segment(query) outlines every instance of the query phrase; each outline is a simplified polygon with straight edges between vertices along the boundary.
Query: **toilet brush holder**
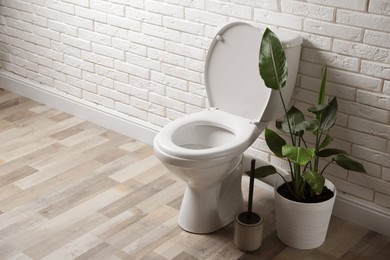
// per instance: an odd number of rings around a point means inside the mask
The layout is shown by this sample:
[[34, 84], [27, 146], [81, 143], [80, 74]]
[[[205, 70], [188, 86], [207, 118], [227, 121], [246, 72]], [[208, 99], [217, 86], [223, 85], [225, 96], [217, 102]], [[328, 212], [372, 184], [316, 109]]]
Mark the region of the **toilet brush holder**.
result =
[[248, 252], [257, 250], [261, 246], [262, 242], [263, 228], [263, 217], [256, 213], [252, 212], [251, 214], [250, 221], [248, 221], [248, 212], [243, 212], [236, 215], [234, 227], [235, 228], [234, 237], [234, 243], [240, 250]]
[[252, 159], [251, 163], [250, 178], [248, 197], [248, 210], [240, 213], [236, 215], [235, 220], [234, 229], [235, 227], [234, 238], [234, 243], [240, 250], [245, 251], [254, 251], [258, 249], [262, 243], [263, 225], [263, 217], [260, 215], [252, 211], [253, 201], [254, 186], [255, 170], [255, 159]]

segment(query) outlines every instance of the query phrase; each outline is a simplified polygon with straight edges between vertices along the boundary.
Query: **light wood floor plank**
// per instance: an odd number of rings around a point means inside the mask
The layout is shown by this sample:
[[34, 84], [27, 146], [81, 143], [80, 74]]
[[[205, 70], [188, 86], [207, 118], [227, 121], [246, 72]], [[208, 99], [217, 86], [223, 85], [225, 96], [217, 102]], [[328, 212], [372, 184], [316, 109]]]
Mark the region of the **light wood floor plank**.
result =
[[[278, 240], [276, 233], [272, 189], [266, 189], [258, 182], [255, 189], [255, 210], [262, 213], [265, 220], [263, 244], [258, 251], [250, 253], [241, 252], [233, 244], [233, 223], [212, 234], [200, 235], [185, 232], [176, 224], [185, 187], [185, 183], [169, 172], [154, 155], [152, 147], [81, 119], [45, 106], [7, 91], [0, 90], [0, 259], [151, 259], [192, 259], [196, 260], [205, 259], [390, 259], [390, 238], [332, 216], [326, 243], [319, 248], [312, 250], [299, 250], [287, 247]], [[242, 184], [245, 198], [249, 180], [244, 176]]]

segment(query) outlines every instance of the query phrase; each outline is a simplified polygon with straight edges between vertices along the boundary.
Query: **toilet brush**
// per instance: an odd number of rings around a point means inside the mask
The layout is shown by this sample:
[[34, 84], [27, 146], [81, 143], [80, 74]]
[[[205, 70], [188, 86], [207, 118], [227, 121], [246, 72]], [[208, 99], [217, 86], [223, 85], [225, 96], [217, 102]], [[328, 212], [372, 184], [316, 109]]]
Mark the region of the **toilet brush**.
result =
[[253, 199], [254, 187], [255, 165], [255, 159], [252, 159], [251, 164], [250, 181], [249, 185], [248, 200], [248, 206], [247, 211], [237, 214], [235, 220], [235, 226], [234, 243], [240, 250], [245, 251], [252, 251], [256, 250], [260, 247], [262, 242], [263, 224], [263, 218], [258, 214], [253, 211]]

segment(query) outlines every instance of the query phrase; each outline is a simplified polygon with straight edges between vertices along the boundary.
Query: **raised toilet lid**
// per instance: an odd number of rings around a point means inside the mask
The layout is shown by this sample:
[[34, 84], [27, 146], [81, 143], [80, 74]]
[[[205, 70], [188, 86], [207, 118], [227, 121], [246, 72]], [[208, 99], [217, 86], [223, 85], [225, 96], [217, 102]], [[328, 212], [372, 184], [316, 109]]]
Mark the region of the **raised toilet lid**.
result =
[[226, 112], [258, 122], [259, 122], [264, 112], [271, 94], [271, 89], [265, 87], [258, 70], [259, 52], [262, 36], [261, 31], [250, 25], [245, 23], [238, 22], [229, 24], [224, 27], [219, 31], [211, 44], [206, 58], [205, 75], [205, 84], [208, 96], [210, 106], [215, 107]]

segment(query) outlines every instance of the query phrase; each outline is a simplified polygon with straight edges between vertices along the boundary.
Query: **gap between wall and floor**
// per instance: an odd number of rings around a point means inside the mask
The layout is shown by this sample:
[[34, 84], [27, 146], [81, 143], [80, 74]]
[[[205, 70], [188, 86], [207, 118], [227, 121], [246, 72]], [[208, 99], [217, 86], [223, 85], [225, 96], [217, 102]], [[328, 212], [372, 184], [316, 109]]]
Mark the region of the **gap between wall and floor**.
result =
[[[83, 103], [69, 95], [67, 95], [54, 89], [45, 89], [38, 84], [32, 81], [4, 72], [0, 72], [0, 87], [17, 94], [28, 98], [59, 110], [73, 115], [122, 134], [150, 145], [153, 143], [153, 139], [158, 131], [157, 127], [147, 124], [141, 120], [125, 118], [119, 114], [115, 114], [111, 111], [106, 110], [102, 107], [87, 102]], [[376, 205], [372, 205], [364, 201], [340, 192], [336, 199], [333, 215], [390, 237], [390, 215], [389, 211]], [[244, 163], [246, 170], [249, 169], [250, 161], [252, 159], [249, 155], [245, 157]], [[272, 189], [275, 178], [268, 178], [263, 181], [270, 185], [269, 188]]]

